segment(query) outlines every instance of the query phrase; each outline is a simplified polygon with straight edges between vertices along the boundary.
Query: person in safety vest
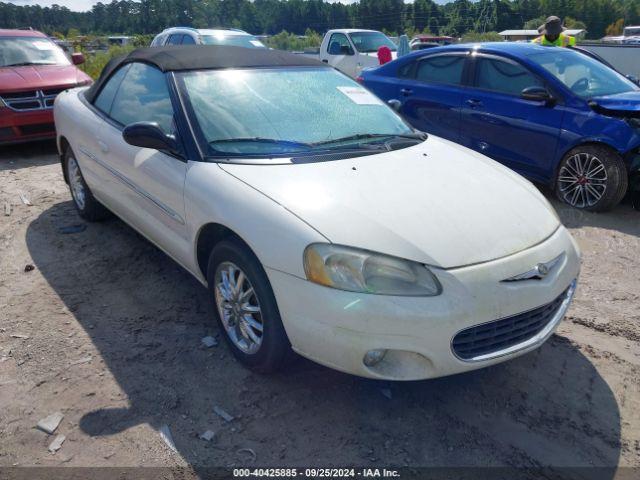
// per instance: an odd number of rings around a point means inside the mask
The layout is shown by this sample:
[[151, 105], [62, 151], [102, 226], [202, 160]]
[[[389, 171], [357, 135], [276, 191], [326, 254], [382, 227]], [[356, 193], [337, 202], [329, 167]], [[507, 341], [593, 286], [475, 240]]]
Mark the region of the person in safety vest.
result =
[[546, 19], [545, 24], [539, 27], [538, 30], [542, 35], [534, 39], [532, 42], [545, 46], [553, 46], [564, 47], [575, 46], [576, 42], [575, 38], [564, 33], [565, 29], [560, 18], [556, 16], [551, 16]]

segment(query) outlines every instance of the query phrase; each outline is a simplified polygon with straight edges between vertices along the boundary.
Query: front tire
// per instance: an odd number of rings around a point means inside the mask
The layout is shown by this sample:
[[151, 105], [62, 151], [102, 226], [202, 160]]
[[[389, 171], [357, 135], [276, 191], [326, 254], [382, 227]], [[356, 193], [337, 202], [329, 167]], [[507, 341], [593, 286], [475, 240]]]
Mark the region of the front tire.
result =
[[110, 212], [94, 197], [85, 181], [74, 153], [70, 146], [65, 149], [63, 160], [63, 166], [74, 204], [80, 216], [87, 221], [94, 222], [104, 220], [110, 216]]
[[599, 212], [610, 210], [618, 204], [625, 195], [628, 187], [628, 175], [624, 162], [618, 153], [606, 147], [597, 145], [584, 145], [573, 149], [566, 154], [561, 163], [556, 180], [555, 192], [560, 200], [576, 208], [590, 211]]
[[225, 240], [216, 245], [210, 255], [207, 272], [207, 277], [210, 293], [214, 301], [215, 316], [235, 357], [246, 366], [261, 373], [269, 373], [279, 370], [283, 365], [291, 350], [290, 344], [282, 323], [274, 295], [264, 269], [251, 251], [239, 242]]

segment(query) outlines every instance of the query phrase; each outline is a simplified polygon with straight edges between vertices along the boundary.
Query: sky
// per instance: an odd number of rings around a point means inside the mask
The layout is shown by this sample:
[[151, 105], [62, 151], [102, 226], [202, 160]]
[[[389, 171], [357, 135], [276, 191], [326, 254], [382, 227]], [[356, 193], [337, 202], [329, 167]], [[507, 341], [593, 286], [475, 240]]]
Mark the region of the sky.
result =
[[[90, 10], [93, 5], [99, 1], [97, 0], [0, 0], [3, 1], [20, 5], [31, 5], [50, 6], [54, 4], [57, 4], [61, 6], [65, 6], [71, 10], [76, 11], [83, 11]], [[356, 0], [336, 0], [345, 3], [352, 3]], [[446, 3], [446, 0], [436, 0], [436, 3]], [[111, 0], [101, 0], [105, 3], [110, 3]]]

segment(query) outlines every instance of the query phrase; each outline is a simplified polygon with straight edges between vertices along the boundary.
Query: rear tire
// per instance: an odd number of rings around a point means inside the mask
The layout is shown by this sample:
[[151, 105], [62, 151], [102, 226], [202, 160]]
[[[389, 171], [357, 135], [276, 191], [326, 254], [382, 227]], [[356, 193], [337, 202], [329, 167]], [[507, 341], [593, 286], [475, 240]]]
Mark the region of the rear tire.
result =
[[247, 367], [261, 373], [271, 373], [282, 368], [291, 351], [290, 343], [284, 329], [273, 292], [266, 274], [259, 261], [251, 251], [239, 242], [224, 240], [214, 247], [209, 258], [207, 273], [209, 290], [213, 300], [216, 319], [234, 356]]
[[74, 204], [81, 218], [90, 222], [95, 222], [103, 220], [111, 216], [111, 212], [98, 201], [93, 195], [85, 181], [74, 153], [69, 145], [64, 152], [63, 161], [64, 172], [67, 179]]
[[624, 197], [628, 188], [628, 174], [623, 160], [619, 154], [613, 150], [604, 146], [596, 145], [583, 145], [573, 149], [567, 153], [560, 164], [555, 187], [556, 194], [560, 200], [576, 208], [596, 212], [601, 212], [609, 210], [616, 206]]

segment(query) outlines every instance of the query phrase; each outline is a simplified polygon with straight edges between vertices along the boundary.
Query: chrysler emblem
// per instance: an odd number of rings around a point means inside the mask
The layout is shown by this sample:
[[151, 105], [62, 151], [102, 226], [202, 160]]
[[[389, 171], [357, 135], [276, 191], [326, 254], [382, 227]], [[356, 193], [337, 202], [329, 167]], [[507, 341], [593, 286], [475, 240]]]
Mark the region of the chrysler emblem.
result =
[[546, 264], [542, 263], [539, 263], [536, 267], [538, 274], [541, 277], [545, 277], [547, 276], [549, 272], [549, 268]]
[[564, 258], [565, 254], [564, 252], [555, 258], [545, 263], [538, 263], [535, 267], [528, 271], [503, 280], [501, 282], [510, 282], [528, 280], [541, 280], [548, 276], [551, 272], [561, 261]]

